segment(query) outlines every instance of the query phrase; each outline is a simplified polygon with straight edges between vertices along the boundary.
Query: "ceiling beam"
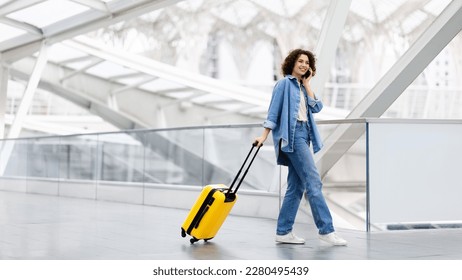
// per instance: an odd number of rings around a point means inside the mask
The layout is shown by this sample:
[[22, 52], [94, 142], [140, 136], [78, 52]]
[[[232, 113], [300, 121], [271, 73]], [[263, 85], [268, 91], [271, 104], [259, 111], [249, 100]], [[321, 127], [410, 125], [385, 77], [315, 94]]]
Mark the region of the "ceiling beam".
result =
[[91, 60], [93, 60], [93, 58], [92, 56], [84, 55], [86, 56], [77, 57], [59, 61], [58, 65], [62, 65], [64, 66], [68, 64], [81, 62]]
[[103, 2], [98, 0], [71, 0], [71, 1], [88, 7], [105, 13], [110, 13], [110, 12], [106, 3]]
[[[114, 0], [107, 4], [110, 14], [104, 13], [98, 10], [92, 9], [88, 11], [55, 23], [43, 28], [44, 35], [39, 37], [26, 34], [0, 43], [0, 50], [3, 54], [3, 59], [10, 62], [17, 60], [25, 56], [30, 55], [38, 51], [42, 40], [46, 39], [49, 45], [93, 31], [100, 28], [109, 26], [113, 24], [139, 16], [149, 12], [175, 4], [184, 0], [135, 0], [131, 1], [119, 0]], [[3, 11], [5, 14], [18, 8], [6, 6]], [[14, 1], [18, 3], [23, 1]]]
[[43, 35], [43, 31], [39, 28], [35, 26], [24, 22], [20, 22], [16, 20], [5, 17], [0, 17], [0, 22], [14, 27], [25, 31], [29, 33], [41, 36]]
[[174, 105], [179, 104], [183, 102], [187, 102], [190, 101], [195, 98], [205, 95], [205, 93], [201, 92], [197, 92], [190, 95], [190, 96], [175, 100], [161, 105], [164, 108]]
[[245, 87], [240, 86], [181, 69], [177, 67], [141, 56], [113, 49], [87, 38], [80, 38], [70, 41], [66, 41], [65, 44], [70, 47], [75, 49], [103, 59], [149, 75], [161, 78], [171, 82], [187, 86], [196, 90], [212, 93], [217, 95], [251, 104], [257, 105], [268, 104], [270, 100], [270, 96], [265, 92]]
[[103, 62], [105, 60], [98, 58], [93, 58], [87, 65], [68, 74], [60, 79], [60, 82], [64, 82], [63, 81], [72, 77], [80, 73], [84, 72], [89, 69]]
[[330, 76], [331, 68], [336, 56], [336, 52], [338, 48], [338, 44], [342, 36], [347, 17], [349, 13], [349, 10], [352, 0], [342, 0], [344, 1], [331, 0], [329, 4], [318, 42], [315, 52], [318, 61], [317, 66], [316, 76], [312, 79], [311, 84], [312, 87], [316, 93], [316, 96], [322, 98], [325, 85]]
[[132, 84], [130, 84], [114, 90], [110, 93], [114, 95], [115, 95], [129, 90], [135, 88], [136, 88], [144, 84], [148, 83], [157, 79], [157, 77], [155, 77], [149, 76], [151, 77], [147, 77], [139, 81]]
[[17, 0], [15, 1], [10, 1], [1, 6], [0, 7], [0, 16], [8, 15], [9, 14], [15, 12], [19, 10], [25, 9], [37, 4], [46, 1], [44, 0]]
[[123, 74], [112, 76], [107, 80], [112, 82], [115, 81], [122, 79], [136, 78], [144, 76], [146, 76], [146, 74], [144, 73], [134, 72], [136, 73]]
[[[193, 106], [188, 111], [189, 107], [184, 107], [188, 110], [182, 112], [182, 115], [177, 117], [177, 113], [169, 119], [169, 124], [183, 123], [185, 119], [200, 121], [197, 112], [199, 111], [207, 115], [213, 115], [224, 109], [211, 107], [206, 104], [194, 103], [195, 98], [201, 98], [195, 95], [193, 99], [187, 98], [190, 96], [165, 96], [153, 91], [153, 89], [135, 88], [130, 92], [130, 96], [121, 96], [117, 95], [119, 108], [113, 107], [108, 103], [110, 96], [110, 90], [114, 88], [114, 82], [110, 81], [106, 78], [100, 77], [87, 73], [82, 73], [79, 78], [66, 80], [65, 84], [60, 84], [59, 80], [61, 73], [67, 74], [71, 71], [50, 61], [39, 85], [41, 89], [66, 99], [91, 112], [98, 114], [110, 123], [120, 128], [129, 129], [134, 126], [137, 127], [151, 127], [155, 126], [155, 114], [153, 118], [153, 113], [158, 106], [163, 106], [176, 99], [184, 102], [188, 102]], [[28, 57], [12, 65], [10, 69], [10, 75], [11, 79], [24, 81], [28, 79], [29, 70], [35, 61], [35, 57]], [[172, 106], [167, 106], [171, 112], [177, 112], [183, 108]], [[242, 111], [232, 117], [241, 118]], [[113, 117], [109, 118], [107, 111], [112, 111]], [[178, 92], [183, 90], [183, 88], [177, 88], [172, 92]], [[199, 92], [189, 87], [187, 91]], [[97, 110], [98, 106], [103, 106], [105, 109]], [[123, 86], [118, 83], [117, 87]], [[136, 102], [139, 97], [141, 101]], [[209, 94], [202, 91], [200, 93]]]
[[189, 91], [190, 91], [194, 90], [188, 87], [183, 87], [181, 88], [172, 88], [160, 90], [153, 90], [153, 94], [154, 93], [157, 95], [168, 96], [169, 94], [176, 93], [184, 92]]
[[[141, 121], [118, 111], [113, 110], [103, 102], [99, 100], [81, 92], [58, 84], [43, 80], [42, 79], [37, 87], [57, 95], [97, 115], [120, 129], [146, 128], [150, 126]], [[28, 78], [28, 74], [13, 68], [10, 71], [11, 76], [22, 80]]]

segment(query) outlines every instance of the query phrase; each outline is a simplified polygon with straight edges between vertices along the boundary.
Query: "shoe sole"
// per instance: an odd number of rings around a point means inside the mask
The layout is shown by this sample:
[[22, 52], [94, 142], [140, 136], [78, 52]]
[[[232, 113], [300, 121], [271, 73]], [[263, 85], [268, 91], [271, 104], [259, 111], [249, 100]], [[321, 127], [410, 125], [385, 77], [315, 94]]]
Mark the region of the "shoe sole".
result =
[[277, 242], [275, 243], [290, 244], [305, 244], [305, 241], [296, 242], [284, 241], [274, 240]]
[[321, 238], [319, 238], [320, 240], [325, 242], [331, 245], [336, 246], [347, 246], [348, 243], [347, 242], [345, 243], [333, 243], [328, 241]]

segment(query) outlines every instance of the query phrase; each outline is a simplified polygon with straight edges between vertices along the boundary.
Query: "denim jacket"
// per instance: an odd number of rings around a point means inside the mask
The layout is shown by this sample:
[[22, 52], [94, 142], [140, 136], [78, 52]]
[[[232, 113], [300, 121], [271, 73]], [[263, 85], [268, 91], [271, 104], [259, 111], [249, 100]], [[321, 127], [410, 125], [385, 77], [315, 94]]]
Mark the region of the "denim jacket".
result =
[[269, 106], [267, 118], [263, 123], [263, 127], [271, 129], [272, 133], [277, 160], [277, 164], [282, 165], [287, 165], [287, 159], [278, 151], [293, 152], [293, 147], [295, 130], [300, 102], [300, 86], [305, 96], [307, 111], [307, 117], [310, 130], [310, 139], [312, 143], [314, 153], [318, 152], [323, 146], [322, 141], [312, 114], [321, 111], [323, 105], [321, 101], [308, 96], [304, 87], [298, 83], [297, 78], [291, 75], [287, 75], [277, 82], [274, 87], [271, 101]]

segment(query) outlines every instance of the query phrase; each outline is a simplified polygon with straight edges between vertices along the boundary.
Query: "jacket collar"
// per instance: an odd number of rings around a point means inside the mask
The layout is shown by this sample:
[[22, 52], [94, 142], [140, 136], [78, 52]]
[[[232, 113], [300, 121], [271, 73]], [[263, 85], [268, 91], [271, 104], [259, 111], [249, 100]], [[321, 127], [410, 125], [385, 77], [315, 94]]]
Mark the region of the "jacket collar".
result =
[[294, 76], [290, 74], [286, 75], [286, 77], [290, 79], [295, 79], [296, 80], [298, 79]]
[[290, 80], [291, 80], [295, 82], [300, 86], [303, 86], [301, 82], [294, 76], [290, 74], [286, 75], [286, 77]]
[[285, 76], [289, 79], [297, 82], [300, 83], [300, 81], [294, 76], [290, 74], [289, 74]]

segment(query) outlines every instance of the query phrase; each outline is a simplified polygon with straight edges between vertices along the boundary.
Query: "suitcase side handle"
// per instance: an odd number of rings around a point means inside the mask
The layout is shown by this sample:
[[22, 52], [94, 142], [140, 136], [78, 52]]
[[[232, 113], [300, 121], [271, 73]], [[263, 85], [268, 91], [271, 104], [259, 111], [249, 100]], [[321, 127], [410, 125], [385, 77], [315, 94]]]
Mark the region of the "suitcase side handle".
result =
[[[253, 142], [250, 150], [245, 159], [238, 172], [230, 186], [226, 194], [227, 197], [230, 193], [236, 194], [236, 192], [237, 192], [249, 170], [252, 164], [262, 145], [258, 146], [258, 142]], [[253, 151], [256, 146], [257, 148], [250, 162], [246, 168], [243, 175], [239, 181], [234, 191], [232, 192], [234, 186], [249, 158]]]
[[194, 217], [186, 232], [187, 232], [190, 236], [193, 229], [198, 227], [199, 224], [202, 219], [207, 211], [209, 207], [213, 202], [216, 198], [213, 198], [213, 194], [218, 190], [216, 189], [212, 189], [208, 194]]

